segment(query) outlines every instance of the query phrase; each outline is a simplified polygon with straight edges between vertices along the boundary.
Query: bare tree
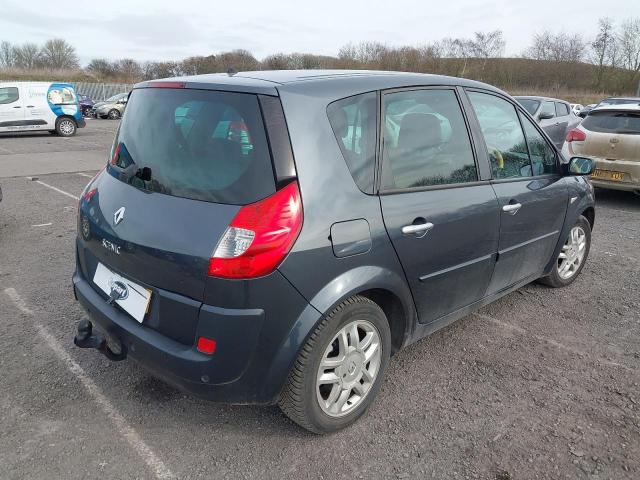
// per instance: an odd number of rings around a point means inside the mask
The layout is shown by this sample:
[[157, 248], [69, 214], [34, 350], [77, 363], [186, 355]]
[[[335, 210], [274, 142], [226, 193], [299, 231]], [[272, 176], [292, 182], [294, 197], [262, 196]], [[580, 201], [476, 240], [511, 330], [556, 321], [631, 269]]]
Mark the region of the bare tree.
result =
[[86, 68], [89, 72], [100, 79], [106, 79], [114, 76], [116, 72], [114, 65], [106, 59], [92, 59]]
[[14, 47], [15, 59], [15, 66], [19, 68], [28, 69], [34, 69], [40, 66], [40, 50], [37, 44], [31, 43], [26, 43], [20, 46]]
[[119, 76], [127, 83], [133, 83], [138, 81], [142, 79], [142, 69], [138, 62], [132, 59], [121, 59], [116, 64], [116, 71]]
[[636, 18], [632, 18], [622, 23], [618, 39], [619, 43], [620, 53], [622, 65], [627, 69], [636, 72], [640, 71], [640, 19]]
[[503, 38], [503, 34], [501, 30], [496, 30], [489, 32], [475, 32], [473, 38], [469, 42], [469, 46], [473, 56], [485, 59], [499, 57], [503, 54], [505, 46], [505, 42]]
[[2, 41], [0, 44], [0, 68], [10, 68], [15, 66], [15, 50], [13, 46], [10, 42], [6, 41]]
[[532, 45], [524, 52], [524, 56], [528, 58], [557, 62], [569, 62], [571, 63], [580, 62], [584, 57], [586, 49], [586, 44], [579, 34], [570, 35], [563, 32], [557, 34], [547, 31], [541, 33], [535, 34]]
[[597, 80], [596, 84], [598, 88], [601, 86], [605, 70], [612, 58], [612, 53], [616, 52], [616, 45], [617, 41], [615, 33], [613, 21], [609, 18], [605, 17], [599, 19], [598, 23], [599, 29], [598, 33], [595, 38], [591, 43], [592, 57], [593, 61], [598, 68], [597, 73]]
[[75, 69], [79, 68], [79, 61], [76, 53], [75, 48], [62, 39], [57, 38], [53, 39], [47, 40], [41, 49], [40, 54], [40, 60], [43, 67], [53, 69]]

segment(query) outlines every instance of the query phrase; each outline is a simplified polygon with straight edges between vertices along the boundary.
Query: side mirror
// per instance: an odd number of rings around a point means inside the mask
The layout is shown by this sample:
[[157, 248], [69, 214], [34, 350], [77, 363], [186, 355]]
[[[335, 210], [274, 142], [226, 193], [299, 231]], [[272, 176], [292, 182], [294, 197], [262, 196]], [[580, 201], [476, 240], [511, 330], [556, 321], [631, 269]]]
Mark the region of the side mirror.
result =
[[568, 174], [571, 175], [583, 176], [592, 174], [595, 168], [595, 163], [592, 159], [584, 157], [576, 157], [571, 158], [568, 165]]
[[539, 115], [539, 119], [541, 120], [545, 120], [554, 118], [555, 115], [553, 113], [549, 112], [541, 112]]

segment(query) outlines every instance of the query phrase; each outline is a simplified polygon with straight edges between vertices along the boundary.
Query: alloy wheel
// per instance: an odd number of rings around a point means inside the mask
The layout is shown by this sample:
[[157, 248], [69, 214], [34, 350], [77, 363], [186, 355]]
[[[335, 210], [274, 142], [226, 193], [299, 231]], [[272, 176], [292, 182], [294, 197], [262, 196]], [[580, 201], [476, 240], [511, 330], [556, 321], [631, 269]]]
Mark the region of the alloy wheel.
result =
[[333, 338], [326, 349], [319, 366], [316, 379], [316, 387], [317, 399], [323, 412], [332, 417], [340, 417], [348, 414], [360, 405], [371, 389], [374, 384], [380, 369], [382, 354], [382, 344], [379, 332], [373, 324], [366, 320], [355, 320], [342, 327]]
[[578, 226], [574, 226], [571, 230], [569, 235], [558, 257], [558, 262], [557, 266], [558, 274], [563, 280], [567, 280], [574, 276], [579, 269], [583, 262], [586, 250], [587, 240], [586, 234], [582, 227]]

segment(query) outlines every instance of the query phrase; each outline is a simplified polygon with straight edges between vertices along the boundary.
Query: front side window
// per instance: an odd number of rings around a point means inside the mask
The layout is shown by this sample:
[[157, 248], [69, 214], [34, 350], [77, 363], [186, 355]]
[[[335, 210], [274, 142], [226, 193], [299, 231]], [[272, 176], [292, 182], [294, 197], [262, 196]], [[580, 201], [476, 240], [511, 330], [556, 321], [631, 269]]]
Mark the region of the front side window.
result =
[[527, 119], [524, 115], [520, 115], [521, 120], [523, 125], [531, 159], [532, 170], [533, 176], [558, 173], [556, 154], [554, 150], [547, 142], [531, 121]]
[[494, 95], [477, 92], [467, 92], [477, 116], [484, 138], [490, 159], [493, 177], [497, 179], [528, 177], [532, 175], [532, 170], [525, 139], [515, 107], [507, 101]]
[[554, 102], [550, 101], [547, 101], [543, 102], [542, 107], [540, 113], [540, 117], [542, 118], [546, 117], [550, 118], [554, 118], [556, 115], [555, 105]]
[[9, 104], [15, 102], [19, 99], [19, 93], [17, 87], [2, 87], [0, 90], [0, 104]]
[[426, 89], [399, 92], [384, 95], [384, 138], [382, 182], [385, 189], [403, 189], [437, 185], [455, 184], [476, 181], [478, 176], [467, 128], [457, 97], [453, 90]]
[[331, 126], [333, 130], [346, 163], [353, 178], [360, 189], [366, 193], [373, 193], [375, 162], [377, 101], [375, 92], [370, 92], [334, 102], [328, 106], [327, 112]]

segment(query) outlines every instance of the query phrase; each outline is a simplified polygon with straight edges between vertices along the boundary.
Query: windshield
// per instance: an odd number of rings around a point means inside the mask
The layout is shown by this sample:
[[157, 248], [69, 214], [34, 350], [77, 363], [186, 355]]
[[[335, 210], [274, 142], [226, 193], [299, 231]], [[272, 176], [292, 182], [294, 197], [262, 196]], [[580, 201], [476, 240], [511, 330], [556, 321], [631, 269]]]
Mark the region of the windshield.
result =
[[582, 127], [591, 131], [603, 133], [630, 134], [640, 134], [640, 113], [630, 112], [617, 112], [613, 111], [601, 112], [596, 111], [587, 116], [582, 123]]
[[121, 99], [125, 98], [128, 95], [126, 94], [118, 94], [111, 97], [104, 101], [109, 102], [116, 102]]
[[115, 143], [110, 171], [114, 177], [141, 189], [175, 196], [207, 201], [241, 205], [255, 202], [275, 192], [275, 183], [267, 140], [257, 96], [249, 94], [186, 89], [144, 88], [133, 90]]
[[540, 100], [529, 99], [517, 98], [516, 100], [522, 105], [529, 114], [533, 116], [537, 110], [540, 104]]

